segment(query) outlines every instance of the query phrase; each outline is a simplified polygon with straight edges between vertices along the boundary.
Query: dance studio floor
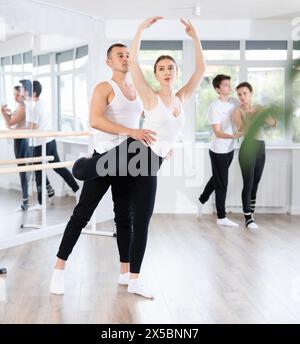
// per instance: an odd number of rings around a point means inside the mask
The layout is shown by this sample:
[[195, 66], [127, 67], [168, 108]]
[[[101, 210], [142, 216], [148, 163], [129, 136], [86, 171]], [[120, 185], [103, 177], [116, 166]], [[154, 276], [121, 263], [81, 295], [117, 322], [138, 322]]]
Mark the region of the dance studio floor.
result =
[[[0, 251], [0, 265], [8, 268], [8, 275], [0, 278], [0, 323], [258, 323], [300, 323], [300, 216], [276, 215], [256, 215], [260, 229], [255, 232], [247, 231], [242, 228], [218, 228], [213, 215], [205, 215], [198, 222], [193, 215], [154, 215], [151, 225], [147, 250], [142, 271], [144, 283], [153, 290], [156, 298], [152, 301], [127, 293], [126, 287], [117, 285], [119, 265], [115, 238], [99, 236], [82, 235], [69, 260], [66, 272], [65, 296], [50, 295], [48, 291], [51, 274], [61, 236], [57, 236], [16, 247]], [[62, 202], [66, 207], [56, 211], [67, 214], [71, 213], [72, 205]], [[111, 229], [113, 225], [111, 221], [101, 224], [102, 229]], [[229, 216], [242, 224], [242, 218], [238, 213]]]

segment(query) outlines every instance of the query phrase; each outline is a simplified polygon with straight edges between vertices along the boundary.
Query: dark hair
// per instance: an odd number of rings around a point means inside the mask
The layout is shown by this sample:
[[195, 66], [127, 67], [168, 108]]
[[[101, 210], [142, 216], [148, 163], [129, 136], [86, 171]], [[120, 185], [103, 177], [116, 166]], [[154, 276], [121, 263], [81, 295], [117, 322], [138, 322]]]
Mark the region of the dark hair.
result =
[[42, 86], [40, 82], [36, 80], [34, 80], [33, 83], [33, 92], [34, 92], [37, 94], [34, 96], [39, 97], [42, 91]]
[[107, 53], [107, 58], [109, 58], [111, 53], [112, 49], [116, 47], [123, 48], [127, 48], [127, 46], [122, 43], [116, 43], [112, 45], [108, 48]]
[[30, 97], [32, 97], [32, 84], [31, 80], [27, 79], [23, 79], [18, 81], [21, 83], [25, 90], [26, 91], [28, 92]]
[[14, 86], [14, 90], [19, 91], [20, 93], [21, 87], [17, 85], [18, 86]]
[[162, 55], [158, 57], [154, 65], [154, 73], [156, 73], [157, 65], [160, 61], [165, 60], [171, 60], [176, 65], [176, 69], [178, 68], [177, 65], [176, 61], [175, 60], [172, 56], [168, 55]]
[[224, 80], [231, 80], [231, 77], [227, 75], [221, 74], [217, 74], [219, 75], [216, 75], [214, 79], [212, 81], [213, 86], [216, 90], [216, 88], [220, 88], [221, 82]]
[[252, 93], [253, 89], [253, 88], [250, 83], [246, 82], [243, 82], [239, 84], [236, 88], [236, 90], [240, 89], [240, 88], [244, 87], [248, 88], [251, 93]]

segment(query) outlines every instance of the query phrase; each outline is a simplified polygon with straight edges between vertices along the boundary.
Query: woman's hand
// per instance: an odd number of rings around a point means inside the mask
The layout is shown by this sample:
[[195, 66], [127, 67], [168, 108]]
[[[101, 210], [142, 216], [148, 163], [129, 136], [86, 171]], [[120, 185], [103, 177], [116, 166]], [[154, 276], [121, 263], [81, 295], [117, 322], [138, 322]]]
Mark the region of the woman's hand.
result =
[[186, 20], [182, 18], [180, 19], [181, 23], [185, 26], [185, 31], [190, 37], [195, 38], [197, 37], [197, 34], [195, 29], [189, 20]]
[[160, 16], [155, 16], [153, 17], [148, 18], [140, 24], [139, 28], [143, 30], [144, 29], [148, 28], [158, 21], [159, 20], [164, 18]]

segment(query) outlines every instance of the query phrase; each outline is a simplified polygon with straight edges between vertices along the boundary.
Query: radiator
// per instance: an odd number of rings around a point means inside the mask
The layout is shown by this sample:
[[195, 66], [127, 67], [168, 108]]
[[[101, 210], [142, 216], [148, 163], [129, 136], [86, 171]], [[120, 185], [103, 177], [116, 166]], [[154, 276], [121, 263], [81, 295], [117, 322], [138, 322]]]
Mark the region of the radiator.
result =
[[[286, 207], [289, 203], [287, 197], [288, 197], [289, 177], [289, 169], [285, 161], [279, 162], [272, 161], [270, 162], [266, 161], [264, 171], [258, 188], [256, 206], [265, 207]], [[241, 206], [241, 193], [243, 185], [240, 168], [236, 157], [230, 169], [229, 182], [226, 205], [234, 207]]]

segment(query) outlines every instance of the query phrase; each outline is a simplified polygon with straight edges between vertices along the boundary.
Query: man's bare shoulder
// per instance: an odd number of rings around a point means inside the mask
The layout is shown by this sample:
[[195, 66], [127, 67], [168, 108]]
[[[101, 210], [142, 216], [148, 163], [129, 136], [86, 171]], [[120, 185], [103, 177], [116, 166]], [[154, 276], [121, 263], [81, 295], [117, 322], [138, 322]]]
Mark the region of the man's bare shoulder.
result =
[[112, 88], [108, 81], [104, 81], [99, 83], [95, 86], [94, 93], [100, 94], [98, 93], [101, 93], [103, 95], [107, 96], [110, 92], [111, 94]]

